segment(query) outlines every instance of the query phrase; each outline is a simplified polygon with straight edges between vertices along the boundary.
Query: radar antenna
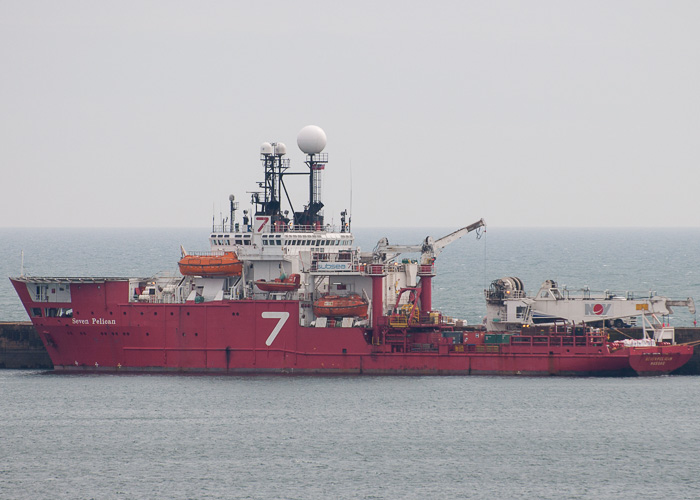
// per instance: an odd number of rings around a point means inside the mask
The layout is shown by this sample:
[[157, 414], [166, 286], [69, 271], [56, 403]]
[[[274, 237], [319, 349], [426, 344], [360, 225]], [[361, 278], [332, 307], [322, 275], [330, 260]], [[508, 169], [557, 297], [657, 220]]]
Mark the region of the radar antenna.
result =
[[309, 168], [309, 202], [304, 211], [294, 213], [295, 223], [304, 226], [324, 226], [322, 210], [325, 204], [321, 201], [322, 183], [322, 174], [328, 161], [328, 157], [326, 153], [322, 153], [327, 143], [326, 133], [319, 127], [314, 125], [308, 125], [299, 132], [297, 139], [298, 146], [302, 152], [306, 153], [307, 157], [305, 162]]

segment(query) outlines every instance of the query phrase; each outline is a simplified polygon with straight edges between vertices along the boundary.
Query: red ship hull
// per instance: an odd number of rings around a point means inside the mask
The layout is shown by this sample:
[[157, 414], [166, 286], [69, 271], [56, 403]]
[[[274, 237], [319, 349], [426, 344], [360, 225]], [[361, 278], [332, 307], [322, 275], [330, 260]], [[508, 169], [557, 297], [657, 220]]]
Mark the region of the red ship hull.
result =
[[128, 281], [116, 281], [70, 284], [71, 303], [50, 303], [52, 309], [72, 309], [72, 317], [56, 317], [36, 316], [36, 309], [47, 311], [47, 303], [33, 302], [23, 281], [12, 280], [57, 370], [221, 372], [228, 373], [316, 373], [562, 375], [644, 375], [669, 373], [690, 360], [694, 349], [683, 345], [622, 348], [611, 352], [607, 344], [567, 342], [490, 345], [455, 344], [435, 331], [416, 334], [415, 341], [432, 339], [432, 343], [406, 342], [403, 349], [391, 344], [373, 345], [370, 330], [356, 327], [317, 328], [299, 326], [299, 301], [257, 300], [175, 304], [156, 304], [127, 302], [122, 299], [128, 295]]

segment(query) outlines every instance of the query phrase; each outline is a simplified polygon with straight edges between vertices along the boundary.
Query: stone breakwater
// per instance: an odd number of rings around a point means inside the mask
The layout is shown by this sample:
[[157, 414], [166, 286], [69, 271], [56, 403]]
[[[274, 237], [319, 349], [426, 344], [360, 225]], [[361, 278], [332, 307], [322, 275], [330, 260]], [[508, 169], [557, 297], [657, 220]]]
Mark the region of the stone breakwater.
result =
[[33, 325], [29, 322], [0, 322], [0, 368], [11, 369], [52, 369], [53, 365]]
[[[33, 325], [29, 322], [0, 322], [0, 369], [52, 369], [53, 365]], [[700, 328], [694, 328], [676, 327], [676, 342], [681, 343], [700, 341]], [[694, 375], [700, 375], [700, 348], [696, 348], [693, 356], [689, 362], [673, 374]], [[641, 338], [641, 328], [628, 328], [610, 332], [610, 340], [621, 340], [625, 338]]]

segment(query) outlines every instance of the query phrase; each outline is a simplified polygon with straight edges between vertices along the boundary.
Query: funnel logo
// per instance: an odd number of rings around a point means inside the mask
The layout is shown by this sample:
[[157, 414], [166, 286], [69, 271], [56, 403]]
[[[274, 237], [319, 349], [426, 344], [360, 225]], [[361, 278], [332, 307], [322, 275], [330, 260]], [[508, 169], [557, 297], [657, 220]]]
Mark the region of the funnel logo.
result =
[[612, 304], [585, 304], [585, 316], [591, 316], [595, 315], [598, 316], [604, 316], [608, 314]]

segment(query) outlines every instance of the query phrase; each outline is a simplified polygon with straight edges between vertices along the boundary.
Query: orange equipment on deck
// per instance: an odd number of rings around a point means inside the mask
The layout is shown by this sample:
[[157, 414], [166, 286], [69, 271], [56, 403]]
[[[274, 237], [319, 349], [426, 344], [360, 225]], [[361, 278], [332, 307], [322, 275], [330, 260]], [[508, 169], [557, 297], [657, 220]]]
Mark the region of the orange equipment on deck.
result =
[[281, 278], [277, 278], [269, 282], [263, 279], [254, 282], [257, 287], [262, 291], [271, 292], [287, 292], [297, 290], [300, 286], [300, 275], [295, 273], [283, 279]]
[[367, 315], [368, 303], [360, 296], [356, 294], [351, 294], [346, 296], [330, 295], [323, 296], [315, 301], [313, 305], [313, 311], [316, 316], [329, 317], [363, 317]]
[[233, 276], [240, 275], [242, 271], [242, 263], [234, 252], [219, 252], [214, 254], [202, 255], [184, 255], [178, 263], [181, 274], [188, 276]]

